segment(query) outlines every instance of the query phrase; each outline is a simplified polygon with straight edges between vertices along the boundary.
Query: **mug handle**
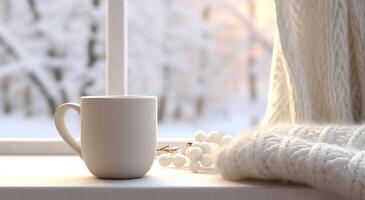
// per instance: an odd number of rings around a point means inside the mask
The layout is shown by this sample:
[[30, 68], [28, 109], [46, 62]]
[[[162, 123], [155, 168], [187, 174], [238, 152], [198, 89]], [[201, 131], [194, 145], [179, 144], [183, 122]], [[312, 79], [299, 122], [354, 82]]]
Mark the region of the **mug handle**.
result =
[[81, 145], [72, 137], [65, 124], [64, 118], [65, 114], [65, 113], [68, 109], [72, 109], [76, 111], [80, 114], [80, 105], [75, 103], [65, 103], [57, 108], [55, 112], [54, 118], [55, 120], [55, 125], [60, 135], [63, 139], [77, 154], [80, 158], [82, 158], [81, 147]]

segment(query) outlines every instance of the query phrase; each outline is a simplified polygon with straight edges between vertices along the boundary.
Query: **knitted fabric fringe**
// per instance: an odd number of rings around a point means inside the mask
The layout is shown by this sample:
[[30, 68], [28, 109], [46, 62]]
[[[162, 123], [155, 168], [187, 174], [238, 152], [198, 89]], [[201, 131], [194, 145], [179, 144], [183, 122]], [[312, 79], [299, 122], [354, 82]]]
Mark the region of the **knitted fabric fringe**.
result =
[[308, 184], [318, 189], [336, 193], [348, 199], [365, 199], [365, 150], [365, 126], [324, 126], [302, 125], [281, 125], [265, 131], [258, 131], [254, 133], [246, 135], [239, 139], [231, 146], [223, 150], [220, 154], [217, 161], [217, 167], [224, 178], [234, 180], [249, 178], [257, 178], [267, 180], [286, 180], [295, 182]]

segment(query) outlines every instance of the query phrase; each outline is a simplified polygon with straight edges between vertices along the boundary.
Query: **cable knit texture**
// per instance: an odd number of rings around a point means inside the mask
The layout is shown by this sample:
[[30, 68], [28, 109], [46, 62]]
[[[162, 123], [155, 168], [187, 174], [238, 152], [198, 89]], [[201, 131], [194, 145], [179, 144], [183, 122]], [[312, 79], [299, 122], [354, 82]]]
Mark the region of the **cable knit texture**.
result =
[[365, 119], [365, 0], [276, 0], [277, 18], [278, 27], [275, 40], [272, 67], [268, 107], [264, 125], [257, 131], [244, 134], [235, 140], [234, 144], [224, 149], [220, 154], [217, 160], [217, 167], [224, 178], [234, 180], [248, 178], [253, 178], [290, 181], [308, 184], [318, 189], [336, 193], [348, 199], [365, 199], [365, 125], [361, 125]]
[[276, 0], [277, 18], [278, 29], [274, 45], [273, 59], [270, 90], [266, 121], [268, 124], [313, 122], [318, 123], [341, 123], [364, 122], [365, 116], [365, 71], [365, 1], [361, 0]]

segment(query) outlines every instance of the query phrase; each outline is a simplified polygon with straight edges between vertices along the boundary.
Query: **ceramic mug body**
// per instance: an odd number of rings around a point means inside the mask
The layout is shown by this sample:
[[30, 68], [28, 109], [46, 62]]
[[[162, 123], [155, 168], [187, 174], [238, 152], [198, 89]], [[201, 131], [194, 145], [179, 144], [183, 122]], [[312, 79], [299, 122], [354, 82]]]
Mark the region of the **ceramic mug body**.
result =
[[[120, 179], [140, 177], [147, 173], [152, 165], [154, 158], [156, 149], [157, 115], [157, 98], [145, 96], [102, 96], [96, 97], [91, 96], [87, 97], [81, 97], [80, 111], [81, 119], [81, 149], [74, 148], [75, 144], [69, 141], [69, 134], [65, 128], [59, 125], [63, 123], [64, 111], [69, 108], [77, 109], [77, 105], [73, 104], [64, 104], [57, 110], [55, 116], [56, 126], [64, 140], [82, 157], [91, 173], [96, 176], [102, 178]], [[58, 113], [63, 114], [57, 117]]]

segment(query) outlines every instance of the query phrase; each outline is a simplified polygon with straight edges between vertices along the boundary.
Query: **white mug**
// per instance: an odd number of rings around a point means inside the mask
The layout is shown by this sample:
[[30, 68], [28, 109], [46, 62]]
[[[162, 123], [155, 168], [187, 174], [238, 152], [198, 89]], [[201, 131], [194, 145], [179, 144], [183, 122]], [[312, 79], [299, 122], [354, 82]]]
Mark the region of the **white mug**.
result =
[[[155, 155], [156, 148], [157, 116], [157, 98], [149, 96], [86, 96], [81, 98], [81, 105], [73, 103], [66, 103], [57, 108], [55, 115], [55, 124], [59, 133], [66, 143], [83, 159], [91, 173], [100, 178], [119, 179], [136, 178], [145, 175], [152, 165]], [[72, 109], [80, 113], [81, 121], [81, 145], [73, 138], [65, 126], [64, 116], [67, 109]]]

